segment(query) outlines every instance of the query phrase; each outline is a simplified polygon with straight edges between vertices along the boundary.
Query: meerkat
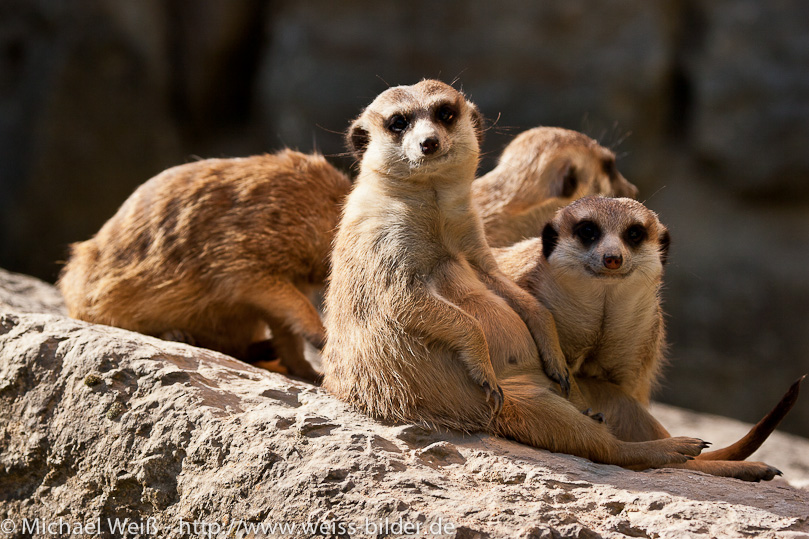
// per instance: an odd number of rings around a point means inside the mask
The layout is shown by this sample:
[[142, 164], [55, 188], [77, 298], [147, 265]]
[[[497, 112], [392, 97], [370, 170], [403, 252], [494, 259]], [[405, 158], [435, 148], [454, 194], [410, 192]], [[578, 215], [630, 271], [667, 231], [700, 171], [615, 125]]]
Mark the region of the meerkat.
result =
[[[613, 433], [623, 441], [640, 441], [668, 438], [670, 433], [646, 410], [665, 359], [665, 328], [660, 296], [663, 271], [668, 255], [671, 236], [656, 214], [639, 202], [626, 198], [585, 197], [560, 210], [544, 228], [541, 237], [527, 240], [508, 248], [495, 249], [494, 254], [502, 270], [552, 312], [562, 349], [575, 380], [576, 394], [571, 397], [580, 407], [592, 407], [604, 414]], [[796, 399], [799, 381], [776, 407], [744, 440], [730, 448], [704, 453], [695, 460], [677, 466], [748, 480], [771, 479], [779, 471], [762, 463], [748, 462], [719, 462], [742, 460], [751, 454], [766, 438], [789, 410]]]
[[173, 340], [182, 340], [247, 360], [255, 359], [255, 351], [264, 349], [268, 326], [272, 333], [272, 346], [290, 373], [313, 381], [318, 375], [303, 355], [303, 338], [321, 349], [326, 336], [319, 313], [307, 297], [322, 286], [327, 275], [331, 244], [345, 197], [352, 186], [349, 179], [320, 156], [285, 150], [278, 153], [241, 158], [201, 160], [168, 169], [141, 185], [92, 239], [71, 245], [71, 255], [57, 282], [72, 317], [91, 322], [115, 326]]
[[508, 246], [525, 239], [539, 236], [544, 226], [558, 210], [576, 199], [591, 195], [635, 198], [639, 190], [617, 170], [615, 154], [583, 133], [556, 127], [537, 127], [523, 132], [505, 147], [495, 168], [475, 181], [472, 187], [473, 198], [479, 209], [488, 241], [491, 247]]
[[391, 421], [413, 422], [439, 428], [489, 432], [541, 448], [578, 455], [599, 462], [639, 468], [657, 467], [687, 461], [704, 449], [704, 441], [685, 437], [642, 442], [623, 442], [610, 433], [606, 426], [582, 414], [563, 394], [568, 376], [549, 311], [500, 272], [486, 243], [480, 219], [473, 206], [470, 189], [478, 163], [481, 115], [462, 93], [441, 82], [426, 79], [414, 85], [389, 88], [374, 99], [349, 128], [346, 141], [361, 163], [353, 192], [348, 196], [332, 255], [332, 272], [325, 302], [325, 323], [328, 337], [324, 355], [324, 388], [372, 416]]

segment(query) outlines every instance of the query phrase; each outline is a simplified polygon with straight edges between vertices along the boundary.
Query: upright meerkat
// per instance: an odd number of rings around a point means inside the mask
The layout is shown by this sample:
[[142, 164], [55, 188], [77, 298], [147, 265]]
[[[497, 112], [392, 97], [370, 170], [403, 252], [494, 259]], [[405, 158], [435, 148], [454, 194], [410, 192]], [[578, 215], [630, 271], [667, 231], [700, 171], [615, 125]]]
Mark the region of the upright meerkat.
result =
[[208, 159], [170, 168], [140, 186], [92, 239], [71, 245], [71, 255], [58, 283], [73, 318], [120, 327], [155, 336], [189, 338], [196, 344], [247, 360], [270, 326], [273, 336], [273, 346], [290, 373], [313, 380], [317, 374], [303, 356], [303, 338], [322, 348], [326, 335], [319, 315], [307, 295], [325, 282], [331, 245], [343, 202], [351, 186], [349, 179], [320, 156], [286, 150], [275, 154], [233, 159]]
[[475, 181], [472, 186], [472, 194], [481, 214], [488, 242], [492, 247], [507, 246], [525, 239], [539, 236], [544, 226], [560, 208], [579, 198], [591, 195], [599, 195], [636, 198], [638, 189], [619, 173], [615, 154], [584, 134], [567, 129], [552, 127], [538, 127], [523, 132], [507, 145], [494, 169]]
[[[627, 441], [640, 441], [667, 438], [670, 433], [647, 412], [651, 393], [657, 382], [664, 361], [665, 341], [664, 322], [660, 299], [663, 269], [669, 250], [669, 233], [656, 214], [637, 201], [625, 198], [585, 197], [560, 210], [543, 231], [541, 237], [524, 241], [509, 248], [495, 249], [495, 256], [502, 270], [535, 297], [553, 313], [562, 348], [579, 392], [571, 397], [580, 407], [591, 407], [603, 412], [612, 431], [618, 438]], [[796, 384], [778, 406], [741, 442], [730, 448], [706, 453], [680, 466], [716, 474], [750, 480], [771, 479], [777, 470], [760, 462], [719, 462], [742, 460], [751, 454], [768, 436], [794, 403], [798, 388]]]
[[361, 161], [354, 189], [348, 197], [332, 255], [332, 275], [326, 298], [327, 345], [324, 351], [324, 387], [374, 417], [463, 430], [495, 433], [541, 448], [578, 455], [600, 462], [644, 468], [685, 462], [704, 448], [702, 440], [684, 437], [642, 442], [623, 442], [611, 434], [606, 426], [586, 416], [561, 394], [567, 375], [553, 322], [547, 310], [500, 272], [484, 239], [481, 221], [473, 207], [470, 190], [479, 158], [480, 114], [462, 93], [439, 81], [425, 80], [414, 85], [390, 88], [378, 96], [349, 127], [347, 143]]

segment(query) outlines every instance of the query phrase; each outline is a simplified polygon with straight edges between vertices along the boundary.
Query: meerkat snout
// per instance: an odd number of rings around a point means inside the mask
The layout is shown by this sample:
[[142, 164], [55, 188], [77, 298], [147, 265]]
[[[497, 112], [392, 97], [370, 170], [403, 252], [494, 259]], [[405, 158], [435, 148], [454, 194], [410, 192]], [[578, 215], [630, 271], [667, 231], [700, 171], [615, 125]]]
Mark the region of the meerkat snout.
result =
[[431, 111], [424, 111], [416, 117], [402, 130], [403, 136], [403, 149], [409, 161], [417, 166], [427, 159], [442, 156], [448, 153], [452, 146], [449, 128], [454, 122], [456, 113], [450, 106], [445, 104], [440, 106], [438, 111], [431, 113]]
[[403, 146], [406, 154], [411, 163], [418, 164], [426, 158], [434, 156], [443, 155], [450, 147], [449, 141], [442, 142], [441, 126], [437, 125], [431, 118], [424, 118], [416, 121], [412, 128], [412, 133], [404, 133]]
[[435, 137], [429, 137], [420, 143], [421, 150], [424, 155], [429, 155], [435, 152], [439, 147], [439, 140]]
[[605, 254], [603, 259], [603, 263], [606, 268], [614, 270], [618, 269], [622, 266], [623, 262], [623, 256], [620, 254]]

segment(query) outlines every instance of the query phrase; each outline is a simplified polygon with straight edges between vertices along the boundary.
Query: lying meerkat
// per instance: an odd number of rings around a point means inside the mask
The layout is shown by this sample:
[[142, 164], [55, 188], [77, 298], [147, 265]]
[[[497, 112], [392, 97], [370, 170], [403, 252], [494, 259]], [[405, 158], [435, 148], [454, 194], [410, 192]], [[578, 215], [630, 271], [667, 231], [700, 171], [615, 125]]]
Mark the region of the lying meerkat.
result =
[[332, 255], [332, 273], [326, 298], [325, 321], [328, 338], [324, 353], [324, 387], [374, 417], [468, 431], [487, 431], [541, 448], [578, 455], [598, 462], [643, 468], [682, 463], [701, 452], [703, 441], [684, 437], [642, 442], [621, 442], [604, 425], [587, 417], [559, 393], [567, 377], [553, 322], [547, 310], [499, 271], [483, 235], [482, 224], [473, 207], [470, 190], [479, 158], [480, 114], [462, 93], [441, 82], [426, 79], [415, 85], [390, 88], [378, 96], [352, 124], [347, 134], [348, 146], [361, 161], [354, 189], [347, 200]]
[[[667, 438], [670, 433], [647, 412], [651, 393], [657, 382], [664, 362], [665, 336], [660, 296], [663, 268], [667, 258], [670, 240], [669, 233], [656, 214], [637, 201], [625, 198], [585, 197], [560, 210], [544, 228], [541, 237], [524, 241], [509, 248], [494, 249], [494, 254], [502, 270], [535, 297], [553, 313], [562, 349], [566, 357], [578, 391], [572, 398], [581, 407], [591, 407], [605, 414], [612, 432], [623, 441], [640, 441]], [[677, 466], [748, 480], [771, 479], [779, 471], [760, 462], [719, 462], [742, 460], [754, 452], [794, 404], [798, 388], [797, 383], [778, 406], [742, 441], [729, 448], [702, 454], [697, 459]]]
[[233, 159], [209, 159], [170, 168], [140, 186], [92, 239], [71, 245], [71, 255], [57, 282], [73, 318], [119, 327], [174, 340], [183, 340], [249, 361], [270, 327], [273, 337], [272, 345], [291, 374], [313, 380], [317, 374], [303, 356], [303, 338], [322, 348], [325, 336], [320, 316], [306, 295], [322, 285], [327, 275], [330, 248], [343, 200], [350, 189], [350, 180], [321, 157], [287, 150], [275, 154]]
[[558, 209], [581, 197], [592, 195], [627, 197], [636, 198], [638, 189], [617, 171], [615, 154], [584, 134], [567, 129], [552, 127], [537, 127], [523, 132], [505, 147], [495, 168], [475, 181], [472, 186], [472, 196], [479, 209], [488, 241], [491, 247], [508, 246], [527, 238], [537, 237]]

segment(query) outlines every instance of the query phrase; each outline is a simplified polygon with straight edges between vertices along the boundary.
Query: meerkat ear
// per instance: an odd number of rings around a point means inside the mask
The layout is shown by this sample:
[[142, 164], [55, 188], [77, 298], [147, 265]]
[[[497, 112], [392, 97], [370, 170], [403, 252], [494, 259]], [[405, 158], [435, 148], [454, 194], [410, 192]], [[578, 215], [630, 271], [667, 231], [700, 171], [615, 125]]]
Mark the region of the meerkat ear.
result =
[[482, 146], [484, 136], [483, 133], [483, 126], [484, 120], [482, 115], [474, 104], [468, 101], [467, 100], [466, 104], [468, 108], [479, 146]]
[[661, 264], [665, 265], [667, 263], [670, 245], [671, 240], [670, 235], [667, 229], [663, 228], [659, 236]]
[[345, 140], [347, 148], [353, 155], [357, 161], [360, 161], [368, 145], [370, 139], [368, 131], [362, 126], [362, 118], [357, 118], [351, 125], [346, 133]]
[[553, 227], [551, 223], [547, 223], [544, 228], [541, 235], [542, 241], [542, 248], [543, 256], [548, 259], [557, 245], [559, 236], [558, 232]]
[[579, 185], [580, 181], [577, 170], [569, 162], [565, 162], [562, 166], [558, 167], [553, 173], [555, 176], [550, 183], [550, 197], [571, 198], [575, 193]]

